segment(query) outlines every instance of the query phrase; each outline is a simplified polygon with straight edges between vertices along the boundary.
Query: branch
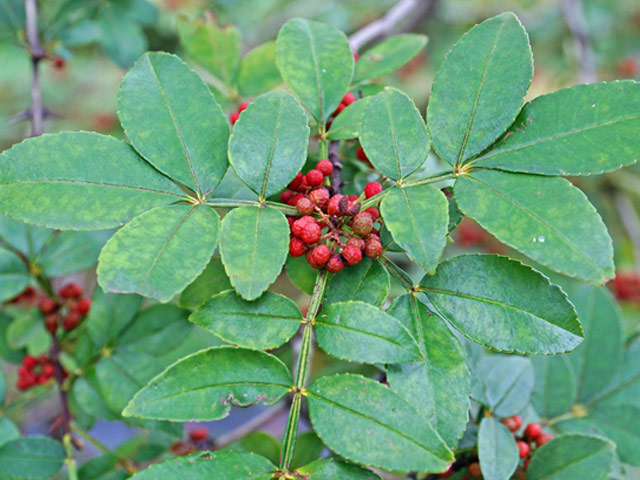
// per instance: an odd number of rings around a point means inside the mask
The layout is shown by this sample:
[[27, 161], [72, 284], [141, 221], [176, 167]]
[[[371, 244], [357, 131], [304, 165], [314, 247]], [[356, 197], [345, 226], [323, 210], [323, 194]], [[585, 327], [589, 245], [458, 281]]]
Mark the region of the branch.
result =
[[579, 67], [579, 83], [592, 83], [597, 80], [597, 76], [594, 53], [592, 47], [588, 31], [588, 25], [584, 13], [582, 0], [563, 0], [562, 4], [562, 8], [565, 20], [574, 40], [574, 46]]
[[431, 13], [437, 0], [401, 0], [384, 15], [378, 19], [368, 24], [350, 36], [349, 41], [354, 52], [356, 52], [371, 41], [389, 36], [401, 21], [410, 15], [414, 24]]
[[25, 0], [26, 28], [28, 46], [31, 57], [32, 73], [31, 98], [31, 112], [32, 136], [40, 136], [43, 132], [43, 121], [44, 115], [42, 101], [42, 97], [39, 82], [39, 63], [45, 56], [40, 44], [38, 31], [37, 12], [37, 0]]
[[332, 194], [336, 194], [341, 193], [342, 182], [341, 177], [341, 173], [342, 165], [339, 158], [339, 148], [340, 144], [339, 141], [331, 141], [329, 145], [329, 149], [328, 160], [332, 163], [333, 169], [331, 174], [330, 179], [331, 186], [333, 190]]

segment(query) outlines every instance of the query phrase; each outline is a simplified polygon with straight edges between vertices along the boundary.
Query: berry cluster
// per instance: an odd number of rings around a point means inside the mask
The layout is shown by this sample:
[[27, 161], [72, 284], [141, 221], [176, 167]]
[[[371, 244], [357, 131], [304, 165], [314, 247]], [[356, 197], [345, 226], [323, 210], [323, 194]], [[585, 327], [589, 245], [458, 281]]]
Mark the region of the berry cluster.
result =
[[45, 328], [54, 336], [60, 324], [65, 331], [71, 331], [75, 329], [89, 312], [91, 305], [91, 299], [87, 298], [82, 298], [83, 292], [82, 288], [78, 285], [74, 283], [69, 283], [62, 288], [59, 292], [61, 302], [58, 302], [51, 298], [46, 296], [42, 297], [38, 303], [38, 307], [44, 317]]
[[250, 102], [243, 102], [241, 103], [240, 103], [236, 111], [232, 112], [230, 116], [230, 121], [233, 126], [237, 121], [241, 113], [248, 107], [249, 103]]
[[[360, 197], [337, 194], [331, 195], [328, 188], [322, 186], [326, 177], [332, 173], [334, 167], [329, 160], [320, 160], [315, 167], [305, 175], [299, 173], [280, 196], [282, 202], [296, 207], [301, 218], [288, 217], [291, 233], [289, 252], [294, 257], [305, 255], [309, 264], [316, 269], [326, 268], [330, 273], [338, 273], [345, 265], [352, 266], [360, 262], [364, 256], [375, 258], [382, 254], [382, 246], [379, 235], [382, 222], [377, 208], [372, 207], [360, 212]], [[369, 199], [382, 191], [381, 184], [371, 181], [365, 188], [363, 196]]]
[[171, 452], [177, 456], [183, 456], [188, 455], [203, 449], [207, 450], [211, 448], [211, 443], [209, 440], [209, 430], [205, 427], [198, 427], [188, 432], [188, 439], [181, 440], [173, 444], [170, 448]]
[[524, 434], [521, 436], [517, 436], [517, 431], [519, 431], [523, 424], [522, 419], [519, 415], [502, 419], [501, 421], [515, 436], [520, 458], [525, 459], [524, 462], [523, 468], [526, 472], [530, 459], [529, 455], [534, 442], [538, 448], [539, 447], [551, 440], [554, 435], [543, 433], [541, 425], [537, 423], [529, 423], [524, 430]]
[[[17, 371], [18, 375], [18, 379], [16, 385], [19, 390], [23, 391], [38, 385], [46, 384], [55, 374], [55, 364], [45, 355], [37, 357], [28, 355], [23, 358], [22, 365]], [[62, 375], [66, 375], [65, 371]]]
[[326, 129], [328, 130], [336, 116], [344, 110], [348, 106], [355, 102], [357, 100], [354, 94], [347, 92], [336, 109], [328, 120], [326, 125]]
[[633, 273], [618, 273], [614, 279], [609, 284], [609, 285], [615, 296], [619, 300], [623, 300], [640, 304], [640, 275]]

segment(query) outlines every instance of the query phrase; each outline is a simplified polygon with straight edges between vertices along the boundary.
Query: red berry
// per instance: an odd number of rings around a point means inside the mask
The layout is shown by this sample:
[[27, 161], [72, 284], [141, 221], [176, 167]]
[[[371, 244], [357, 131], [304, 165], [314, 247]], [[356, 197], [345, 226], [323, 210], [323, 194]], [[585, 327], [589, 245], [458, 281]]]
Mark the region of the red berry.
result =
[[28, 382], [23, 378], [18, 378], [16, 385], [17, 388], [22, 391], [26, 390], [31, 387], [31, 384]]
[[287, 203], [292, 206], [296, 206], [298, 201], [302, 198], [304, 198], [304, 195], [301, 193], [296, 193]]
[[356, 101], [356, 98], [354, 94], [350, 92], [347, 92], [343, 98], [341, 103], [345, 105], [346, 106], [350, 105]]
[[46, 315], [51, 313], [55, 311], [57, 307], [57, 306], [56, 302], [52, 299], [47, 297], [44, 297], [39, 301], [38, 306], [39, 310], [44, 314]]
[[348, 245], [352, 245], [362, 250], [365, 248], [365, 241], [361, 238], [357, 237], [353, 237], [348, 240], [346, 244]]
[[339, 207], [339, 203], [343, 196], [344, 195], [338, 194], [336, 194], [331, 197], [328, 203], [327, 210], [327, 212], [331, 215], [339, 216], [342, 214], [340, 209]]
[[55, 334], [58, 326], [58, 314], [54, 313], [54, 314], [47, 315], [44, 319], [44, 322], [46, 330], [51, 334]]
[[531, 440], [535, 440], [539, 438], [542, 434], [542, 428], [539, 424], [535, 423], [529, 423], [525, 429], [524, 433], [527, 438]]
[[353, 57], [356, 62], [359, 60], [359, 54], [357, 52], [353, 52]]
[[314, 205], [311, 200], [305, 197], [302, 197], [297, 201], [296, 206], [297, 212], [302, 215], [309, 215], [313, 213], [314, 209]]
[[468, 472], [471, 477], [477, 478], [482, 476], [480, 465], [478, 462], [472, 462], [468, 467]]
[[305, 244], [298, 238], [294, 237], [290, 239], [289, 249], [289, 253], [294, 257], [299, 257], [304, 255], [306, 248]]
[[303, 176], [301, 172], [298, 172], [298, 173], [294, 179], [289, 183], [288, 188], [292, 190], [297, 190], [299, 187], [303, 179]]
[[64, 318], [62, 324], [63, 328], [67, 331], [71, 331], [75, 329], [81, 321], [81, 317], [78, 313], [74, 311], [70, 311]]
[[523, 459], [527, 457], [530, 451], [530, 447], [529, 444], [523, 441], [519, 441], [518, 440], [517, 445], [519, 452], [519, 456], [522, 460]]
[[346, 245], [342, 251], [342, 255], [346, 261], [348, 265], [353, 266], [360, 262], [362, 258], [362, 251], [358, 248], [352, 245]]
[[209, 432], [207, 428], [203, 427], [199, 427], [194, 429], [189, 432], [189, 436], [192, 442], [200, 442], [206, 440], [209, 436]]
[[366, 163], [370, 163], [368, 158], [365, 153], [363, 148], [360, 146], [357, 151], [356, 153], [356, 157], [361, 161]]
[[319, 224], [314, 221], [312, 223], [310, 222], [306, 224], [303, 230], [302, 234], [300, 238], [307, 244], [313, 244], [319, 241], [321, 236], [321, 228]]
[[328, 160], [324, 159], [326, 160], [321, 160], [317, 163], [315, 168], [321, 172], [324, 176], [326, 176], [330, 175], [333, 171], [333, 167], [332, 163]]
[[62, 57], [58, 56], [55, 56], [53, 60], [53, 65], [56, 69], [60, 69], [64, 67], [65, 65], [65, 61]]
[[236, 111], [237, 112], [232, 112], [230, 115], [230, 121], [233, 126], [237, 121], [239, 117], [239, 113]]
[[37, 384], [42, 385], [46, 383], [50, 378], [42, 374], [38, 376], [36, 380]]
[[373, 228], [373, 221], [370, 215], [364, 212], [360, 212], [354, 216], [351, 225], [354, 233], [361, 236], [366, 236], [370, 234]]
[[63, 287], [60, 291], [60, 296], [63, 298], [76, 298], [82, 296], [83, 290], [78, 284], [74, 283], [69, 283]]
[[377, 240], [367, 240], [364, 251], [365, 255], [370, 258], [377, 258], [382, 254], [383, 250], [381, 243]]
[[522, 418], [521, 416], [517, 415], [511, 417], [514, 422], [515, 422], [514, 426], [516, 427], [514, 431], [515, 431], [519, 430], [522, 426], [523, 423]]
[[330, 196], [329, 192], [326, 188], [323, 187], [312, 190], [309, 194], [310, 201], [324, 211], [327, 207], [329, 202]]
[[294, 196], [294, 192], [290, 190], [284, 190], [280, 195], [280, 202], [286, 204], [287, 204], [290, 199]]
[[551, 434], [541, 434], [536, 440], [536, 445], [541, 446], [545, 444], [554, 438], [555, 437]]
[[529, 457], [524, 461], [523, 468], [526, 471], [528, 469], [531, 458]]
[[438, 477], [441, 478], [445, 479], [449, 478], [454, 474], [453, 465], [452, 463], [445, 472], [438, 474]]
[[346, 107], [347, 106], [343, 103], [340, 103], [336, 109], [334, 110], [333, 114], [334, 118], [336, 116], [343, 111]]
[[23, 358], [22, 363], [24, 367], [28, 370], [30, 370], [37, 366], [39, 362], [38, 361], [34, 356], [28, 355]]
[[92, 302], [90, 298], [84, 298], [78, 301], [78, 302], [75, 306], [75, 311], [77, 311], [81, 316], [87, 315], [90, 310]]
[[382, 192], [382, 187], [380, 183], [376, 182], [371, 182], [366, 185], [364, 191], [366, 198], [370, 198]]
[[245, 101], [245, 102], [240, 103], [237, 110], [238, 112], [242, 112], [243, 111], [248, 107], [249, 104], [250, 103]]
[[329, 248], [325, 245], [319, 245], [314, 248], [312, 252], [312, 256], [314, 263], [320, 266], [324, 266], [329, 260], [331, 256], [331, 252]]
[[310, 250], [306, 253], [305, 257], [310, 266], [315, 269], [319, 269], [323, 266], [316, 264], [316, 263], [313, 256], [313, 252], [314, 251]]
[[370, 207], [365, 210], [364, 211], [364, 212], [369, 214], [372, 218], [374, 221], [380, 217], [380, 214], [377, 208], [375, 207]]
[[305, 176], [307, 184], [311, 186], [318, 186], [322, 185], [324, 178], [324, 176], [321, 171], [320, 171], [316, 169], [312, 169]]
[[303, 232], [306, 225], [311, 222], [315, 222], [314, 218], [310, 216], [304, 216], [294, 221], [291, 227], [291, 231], [295, 237], [301, 238]]
[[55, 368], [53, 364], [51, 363], [46, 363], [42, 368], [42, 374], [49, 378], [51, 378], [55, 373]]
[[344, 264], [342, 258], [338, 255], [332, 255], [326, 265], [326, 269], [331, 273], [336, 273], [343, 269]]

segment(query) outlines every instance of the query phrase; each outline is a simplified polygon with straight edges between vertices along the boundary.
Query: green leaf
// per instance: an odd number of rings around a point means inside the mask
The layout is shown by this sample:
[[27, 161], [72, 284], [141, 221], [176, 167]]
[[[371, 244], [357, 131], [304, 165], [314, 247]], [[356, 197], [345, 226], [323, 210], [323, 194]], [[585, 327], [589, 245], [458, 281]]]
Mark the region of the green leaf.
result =
[[606, 228], [598, 213], [582, 192], [565, 179], [485, 170], [479, 170], [457, 178], [455, 185], [456, 199], [461, 210], [504, 243], [518, 250], [539, 263], [560, 273], [599, 283], [614, 276], [612, 243]]
[[621, 314], [614, 299], [607, 289], [593, 285], [585, 285], [571, 297], [576, 309], [585, 333], [585, 340], [569, 357], [573, 365], [577, 381], [577, 400], [583, 402], [597, 394], [609, 383], [619, 370], [623, 360], [623, 328]]
[[0, 246], [0, 303], [14, 297], [25, 289], [29, 282], [30, 278], [29, 272], [24, 262], [15, 254], [11, 251]]
[[94, 290], [91, 307], [88, 315], [84, 321], [89, 336], [96, 347], [101, 348], [113, 342], [127, 325], [132, 321], [140, 306], [143, 298], [135, 295], [122, 295], [106, 294], [99, 287]]
[[180, 182], [201, 195], [205, 195], [214, 189], [223, 177], [227, 167], [226, 149], [229, 135], [228, 123], [220, 107], [201, 78], [176, 56], [164, 53], [148, 53], [141, 57], [123, 78], [118, 99], [118, 115], [127, 136], [136, 150], [150, 163], [171, 178]]
[[355, 266], [343, 270], [339, 275], [334, 275], [329, 282], [327, 288], [325, 296], [324, 304], [327, 305], [332, 303], [350, 301], [360, 301], [374, 305], [379, 307], [383, 305], [390, 290], [390, 282], [389, 275], [379, 261], [365, 258]]
[[138, 156], [130, 146], [111, 137], [89, 132], [65, 132], [57, 134], [50, 134], [25, 140], [0, 155], [0, 211], [20, 220], [54, 228], [67, 229], [95, 230], [120, 226], [135, 216], [153, 207], [172, 203], [186, 198], [180, 188], [155, 170]]
[[568, 356], [564, 355], [555, 357], [530, 357], [535, 373], [535, 389], [532, 395], [531, 399], [536, 411], [541, 417], [552, 418], [568, 411], [576, 399], [576, 376]]
[[114, 412], [105, 402], [102, 398], [96, 374], [96, 369], [93, 365], [83, 372], [83, 375], [77, 378], [72, 384], [71, 391], [73, 398], [82, 409], [88, 414], [98, 418], [110, 421], [120, 420], [119, 412]]
[[0, 215], [0, 238], [10, 246], [24, 254], [28, 258], [33, 258], [50, 239], [53, 234], [53, 230], [43, 228], [21, 222], [13, 219], [4, 215]]
[[[266, 458], [273, 463], [278, 463], [281, 451], [280, 446], [280, 442], [274, 437], [266, 432], [258, 431], [253, 431], [239, 440], [230, 444], [227, 448], [229, 450], [239, 450], [256, 454]], [[298, 441], [302, 438], [302, 434], [298, 439]]]
[[237, 175], [256, 193], [262, 198], [266, 198], [283, 189], [301, 169], [306, 160], [309, 134], [309, 128], [304, 110], [293, 96], [287, 92], [277, 91], [264, 94], [251, 102], [234, 126], [229, 143], [229, 160]]
[[382, 76], [392, 72], [396, 70], [408, 62], [414, 57], [423, 49], [427, 42], [427, 36], [416, 34], [401, 34], [389, 38], [363, 53], [356, 63], [356, 68], [353, 80], [353, 83], [357, 83]]
[[442, 158], [451, 163], [459, 163], [481, 152], [512, 124], [520, 110], [533, 74], [533, 60], [526, 31], [516, 16], [509, 12], [489, 19], [475, 26], [462, 37], [447, 55], [434, 80], [427, 110], [427, 121], [435, 149]]
[[383, 91], [372, 97], [367, 104], [362, 119], [360, 130], [360, 141], [364, 150], [372, 165], [382, 174], [394, 180], [400, 180], [409, 175], [421, 166], [427, 158], [429, 151], [429, 136], [424, 120], [412, 101], [407, 95], [396, 89], [388, 87]]
[[232, 406], [248, 406], [262, 401], [267, 405], [275, 403], [288, 393], [293, 381], [287, 367], [276, 357], [262, 352], [232, 347], [217, 347], [198, 352], [180, 360], [150, 381], [148, 385], [138, 392], [123, 411], [123, 415], [143, 418], [162, 419], [174, 421], [205, 420], [216, 420], [226, 417], [230, 412]]
[[484, 346], [501, 351], [536, 354], [555, 354], [573, 350], [583, 339], [583, 332], [574, 309], [562, 290], [536, 271], [514, 260], [494, 255], [475, 255], [453, 257], [442, 262], [434, 276], [426, 276], [420, 281], [420, 286], [437, 312], [469, 339]]
[[393, 365], [387, 366], [387, 380], [391, 388], [413, 405], [428, 419], [448, 445], [452, 448], [456, 446], [466, 427], [468, 418], [470, 385], [464, 348], [442, 320], [429, 312], [425, 305], [419, 302], [413, 294], [404, 294], [394, 300], [387, 313], [400, 320], [418, 342], [422, 359], [418, 362]]
[[289, 231], [289, 225], [284, 215], [275, 209], [263, 207], [243, 207], [232, 210], [223, 219], [220, 236], [220, 254], [227, 274], [234, 288], [240, 296], [247, 300], [253, 300], [259, 297], [279, 275], [288, 253]]
[[600, 404], [608, 406], [627, 405], [632, 405], [640, 409], [640, 337], [630, 345], [625, 353], [623, 363], [618, 373], [604, 390], [600, 392], [597, 396], [589, 402], [593, 404]]
[[20, 431], [19, 429], [12, 420], [5, 416], [0, 417], [0, 446], [12, 440], [16, 439], [20, 437]]
[[52, 278], [72, 274], [90, 268], [95, 265], [100, 251], [108, 237], [109, 232], [58, 232], [39, 254], [35, 264], [41, 267], [46, 276]]
[[329, 25], [298, 18], [293, 18], [286, 22], [279, 31], [276, 43], [276, 63], [287, 86], [300, 100], [319, 124], [323, 125], [340, 103], [349, 86], [354, 71], [354, 60], [348, 41], [344, 33]]
[[237, 84], [240, 95], [244, 96], [257, 95], [272, 89], [282, 83], [282, 79], [279, 71], [276, 65], [276, 46], [275, 41], [270, 41], [256, 47], [247, 53], [245, 57], [241, 61], [238, 73]]
[[374, 466], [389, 470], [441, 472], [445, 470], [453, 459], [453, 454], [427, 420], [412, 406], [388, 388], [374, 380], [351, 374], [341, 374], [321, 378], [308, 388], [309, 413], [314, 429], [326, 445], [341, 456], [364, 465]]
[[494, 418], [485, 417], [481, 420], [478, 438], [478, 452], [483, 478], [487, 480], [509, 480], [515, 471], [519, 461], [519, 452], [512, 434], [503, 424]]
[[398, 320], [375, 307], [360, 301], [334, 303], [326, 306], [314, 323], [316, 337], [319, 347], [331, 355], [346, 360], [365, 363], [396, 363], [420, 360], [420, 355], [418, 347], [408, 330]]
[[478, 369], [484, 383], [484, 391], [488, 407], [493, 411], [494, 415], [503, 418], [509, 417], [520, 413], [529, 402], [535, 381], [535, 374], [529, 359], [517, 356], [490, 355], [482, 358]]
[[98, 274], [99, 283], [105, 290], [118, 293], [136, 293], [165, 302], [169, 301], [197, 277], [204, 269], [216, 248], [219, 226], [219, 216], [213, 209], [206, 206], [195, 206], [183, 204], [155, 208], [137, 217], [120, 230], [106, 243], [99, 257]]
[[298, 435], [296, 441], [291, 463], [290, 469], [296, 469], [312, 462], [322, 457], [324, 450], [324, 445], [318, 436], [312, 431], [308, 431]]
[[636, 162], [640, 155], [640, 140], [637, 135], [640, 124], [640, 83], [629, 81], [604, 82], [576, 86], [538, 97], [526, 105], [505, 137], [492, 149], [472, 162], [489, 168], [549, 175], [581, 175], [599, 173], [616, 169]]
[[613, 467], [615, 451], [615, 445], [611, 442], [601, 438], [576, 434], [571, 434], [557, 437], [535, 450], [527, 471], [527, 480], [572, 480], [582, 478], [592, 480], [606, 480]]
[[94, 457], [83, 464], [78, 470], [78, 480], [123, 480], [129, 478], [128, 474], [122, 470], [117, 470], [119, 462], [119, 460], [117, 456], [113, 454], [105, 454], [100, 456]]
[[46, 478], [58, 472], [64, 464], [65, 455], [63, 446], [58, 442], [46, 437], [38, 436], [30, 436], [16, 439], [8, 442], [0, 446], [0, 474], [5, 474], [11, 476], [33, 478]]
[[327, 138], [330, 140], [346, 140], [358, 138], [360, 134], [360, 128], [362, 119], [367, 105], [371, 97], [366, 97], [356, 101], [347, 107], [335, 117], [328, 132]]
[[[47, 348], [50, 340], [50, 336], [45, 328], [41, 317], [38, 310], [33, 309], [20, 312], [13, 318], [6, 331], [6, 341], [12, 349], [29, 348], [34, 346], [43, 348], [36, 348], [36, 350], [43, 350]], [[37, 353], [45, 353], [41, 351]]]
[[220, 257], [214, 255], [205, 269], [181, 294], [178, 301], [179, 306], [190, 309], [194, 309], [200, 306], [206, 300], [210, 298], [214, 295], [230, 288], [231, 284], [225, 272]]
[[381, 203], [381, 212], [387, 226], [395, 242], [406, 251], [408, 256], [429, 273], [434, 272], [446, 243], [446, 238], [448, 222], [448, 204], [445, 196], [439, 189], [424, 184], [423, 186], [400, 188], [393, 188], [386, 194]]
[[241, 56], [242, 46], [242, 39], [240, 31], [234, 25], [229, 25], [223, 28], [217, 26], [214, 17], [205, 15], [204, 19], [199, 19], [191, 21], [180, 18], [177, 24], [178, 34], [188, 56], [200, 65], [217, 77], [228, 86], [232, 85], [235, 80]]
[[295, 303], [286, 297], [270, 292], [266, 292], [259, 298], [253, 301], [244, 300], [232, 291], [228, 291], [216, 295], [199, 307], [188, 319], [213, 333], [228, 343], [258, 350], [267, 350], [279, 347], [291, 339], [298, 330], [303, 320], [302, 314]]
[[127, 68], [141, 55], [147, 50], [147, 41], [144, 33], [140, 25], [135, 20], [126, 17], [126, 7], [119, 8], [115, 2], [101, 2], [100, 5], [99, 15], [95, 21], [99, 29], [99, 41], [102, 47], [110, 58], [122, 68]]
[[6, 383], [4, 374], [1, 370], [0, 373], [0, 405], [4, 404], [6, 393]]
[[312, 294], [317, 276], [317, 270], [311, 267], [304, 256], [298, 257], [288, 256], [286, 261], [285, 268], [288, 277], [295, 287], [310, 295]]
[[274, 465], [266, 459], [256, 454], [231, 450], [227, 451], [221, 451], [205, 452], [193, 455], [170, 459], [153, 465], [131, 477], [132, 480], [182, 480], [186, 478], [190, 480], [208, 480], [212, 479], [223, 480], [270, 480], [276, 469]]
[[312, 480], [338, 479], [343, 480], [380, 480], [379, 476], [372, 472], [355, 465], [333, 458], [325, 458], [313, 462], [301, 468], [296, 471], [305, 478]]
[[635, 466], [640, 466], [640, 409], [633, 406], [603, 406], [590, 413], [588, 419], [593, 421], [596, 425], [605, 435], [616, 443], [616, 450], [622, 461]]

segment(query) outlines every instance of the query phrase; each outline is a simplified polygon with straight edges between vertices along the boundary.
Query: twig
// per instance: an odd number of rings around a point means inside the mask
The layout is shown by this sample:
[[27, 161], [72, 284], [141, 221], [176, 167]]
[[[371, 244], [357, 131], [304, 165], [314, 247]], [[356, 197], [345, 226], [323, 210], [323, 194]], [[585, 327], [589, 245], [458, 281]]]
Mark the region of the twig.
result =
[[333, 189], [333, 194], [341, 193], [342, 182], [341, 179], [341, 173], [342, 165], [339, 158], [339, 148], [340, 144], [339, 141], [331, 141], [328, 148], [329, 153], [328, 158], [333, 166], [333, 170], [330, 177], [331, 185]]
[[45, 56], [40, 44], [38, 31], [37, 10], [37, 0], [25, 0], [26, 28], [28, 46], [31, 58], [32, 72], [31, 99], [31, 112], [32, 136], [40, 136], [43, 132], [43, 115], [42, 97], [39, 82], [39, 63]]
[[214, 445], [216, 449], [221, 449], [238, 440], [257, 429], [263, 426], [279, 416], [285, 414], [288, 410], [287, 402], [282, 402], [281, 404], [258, 415], [238, 427], [230, 432], [215, 438]]
[[626, 194], [617, 191], [614, 195], [614, 201], [622, 222], [629, 237], [633, 245], [636, 271], [640, 273], [640, 222], [636, 211], [633, 204]]
[[103, 453], [117, 458], [119, 463], [129, 474], [133, 474], [137, 472], [137, 468], [124, 456], [118, 452], [111, 449], [105, 445], [86, 431], [74, 423], [71, 423], [70, 426], [73, 432], [74, 432], [90, 444]]
[[371, 41], [390, 35], [398, 24], [404, 19], [410, 15], [415, 19], [422, 17], [432, 10], [432, 5], [436, 0], [401, 0], [384, 15], [378, 19], [368, 24], [353, 34], [349, 38], [352, 49], [356, 52]]
[[579, 83], [591, 83], [597, 81], [597, 75], [595, 63], [595, 58], [588, 31], [588, 25], [584, 14], [584, 10], [582, 0], [562, 0], [562, 8], [565, 20], [574, 40], [574, 46], [579, 67]]

